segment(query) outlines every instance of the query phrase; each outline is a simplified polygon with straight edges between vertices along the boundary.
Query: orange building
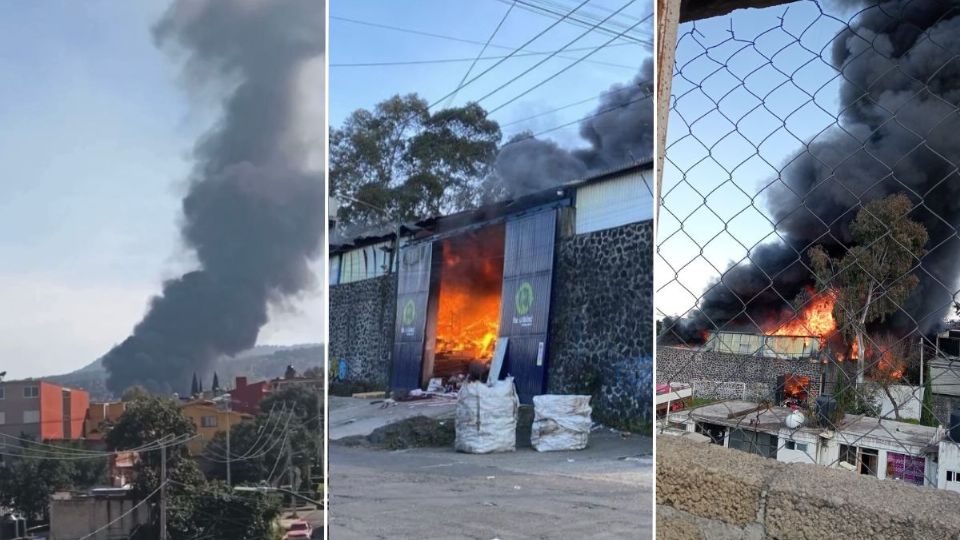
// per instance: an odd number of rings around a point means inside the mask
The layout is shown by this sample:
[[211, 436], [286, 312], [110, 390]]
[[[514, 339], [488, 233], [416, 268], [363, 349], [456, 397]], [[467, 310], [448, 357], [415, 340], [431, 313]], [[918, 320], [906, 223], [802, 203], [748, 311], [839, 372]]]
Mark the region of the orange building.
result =
[[89, 395], [86, 391], [67, 388], [40, 380], [0, 381], [0, 432], [15, 437], [24, 436], [39, 440], [80, 439], [83, 434], [84, 421], [89, 403]]
[[190, 441], [187, 445], [190, 454], [194, 456], [201, 455], [209, 442], [213, 439], [217, 432], [226, 431], [227, 429], [243, 422], [252, 421], [254, 416], [246, 413], [225, 409], [220, 403], [210, 400], [199, 399], [187, 402], [181, 405], [182, 413], [193, 422], [198, 436]]

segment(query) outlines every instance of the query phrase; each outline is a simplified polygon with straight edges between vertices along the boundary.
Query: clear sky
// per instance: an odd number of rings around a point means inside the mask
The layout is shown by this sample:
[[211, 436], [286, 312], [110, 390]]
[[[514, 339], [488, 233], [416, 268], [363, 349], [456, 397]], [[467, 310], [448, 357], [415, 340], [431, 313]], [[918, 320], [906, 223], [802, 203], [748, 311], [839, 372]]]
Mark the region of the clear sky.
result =
[[[663, 183], [663, 199], [658, 222], [658, 254], [655, 258], [656, 317], [687, 314], [707, 286], [734, 262], [741, 261], [755, 244], [778, 241], [765, 204], [765, 189], [776, 177], [788, 158], [806, 142], [833, 123], [839, 106], [839, 80], [836, 70], [813, 54], [822, 50], [842, 27], [840, 22], [821, 14], [814, 2], [791, 3], [781, 29], [777, 28], [787, 7], [735, 11], [733, 15], [680, 25], [673, 93]], [[827, 13], [844, 21], [851, 15], [835, 9]], [[762, 107], [758, 96], [767, 96]], [[829, 47], [823, 57], [831, 58]]]
[[[368, 108], [396, 94], [417, 93], [432, 102], [454, 90], [511, 5], [510, 0], [330, 0], [330, 122], [337, 127], [356, 108]], [[554, 79], [493, 114], [501, 124], [505, 136], [524, 130], [539, 132], [588, 116], [596, 106], [596, 98], [614, 83], [627, 83], [637, 74], [644, 58], [650, 57], [652, 19], [648, 19], [628, 34], [648, 41], [647, 45], [620, 39]], [[507, 48], [488, 48], [483, 56], [504, 56], [558, 20], [515, 6], [490, 44]], [[458, 92], [452, 102], [456, 105], [478, 99], [543, 60], [547, 55], [512, 57]], [[652, 13], [651, 0], [593, 0], [578, 11], [578, 16], [603, 18], [627, 6], [603, 25], [619, 32]], [[479, 103], [489, 110], [507, 102], [591, 51], [579, 50], [555, 57]], [[555, 51], [588, 29], [564, 21], [526, 47], [531, 51]], [[576, 124], [544, 135], [568, 147], [581, 146]], [[575, 49], [599, 47], [614, 36], [593, 30], [569, 47]], [[466, 43], [344, 21], [341, 17], [478, 42]], [[445, 60], [468, 59], [458, 62], [383, 66], [345, 66], [341, 64]], [[548, 2], [557, 12], [566, 12], [580, 4], [581, 0]], [[582, 104], [512, 125], [508, 124], [586, 99]], [[498, 59], [481, 60], [474, 66], [471, 78], [495, 64]]]
[[[73, 370], [93, 361], [127, 336], [144, 311], [149, 297], [159, 291], [161, 281], [193, 266], [189, 254], [183, 251], [178, 238], [179, 203], [190, 164], [187, 153], [216, 116], [214, 101], [201, 108], [190, 104], [178, 80], [178, 66], [168, 53], [155, 48], [149, 29], [168, 4], [161, 0], [131, 2], [58, 0], [45, 2], [19, 2], [7, 5], [0, 20], [0, 297], [0, 369], [10, 378], [47, 375]], [[262, 343], [299, 343], [320, 341], [320, 298], [318, 292], [290, 303], [261, 334]]]

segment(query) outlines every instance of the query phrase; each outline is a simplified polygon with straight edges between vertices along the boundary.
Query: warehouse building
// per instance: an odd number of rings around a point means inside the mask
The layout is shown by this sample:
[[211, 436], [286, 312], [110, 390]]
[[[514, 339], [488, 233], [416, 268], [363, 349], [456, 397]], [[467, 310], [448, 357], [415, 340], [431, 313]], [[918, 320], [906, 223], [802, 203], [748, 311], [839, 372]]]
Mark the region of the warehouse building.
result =
[[[452, 381], [488, 371], [497, 352], [503, 351], [501, 376], [512, 375], [523, 403], [543, 393], [593, 393], [599, 417], [616, 423], [649, 422], [651, 409], [652, 295], [652, 162], [648, 160], [573, 181], [541, 192], [468, 211], [331, 239], [330, 355], [334, 378], [370, 383], [397, 391], [424, 388], [433, 380]], [[397, 229], [401, 230], [399, 256], [393, 256]]]

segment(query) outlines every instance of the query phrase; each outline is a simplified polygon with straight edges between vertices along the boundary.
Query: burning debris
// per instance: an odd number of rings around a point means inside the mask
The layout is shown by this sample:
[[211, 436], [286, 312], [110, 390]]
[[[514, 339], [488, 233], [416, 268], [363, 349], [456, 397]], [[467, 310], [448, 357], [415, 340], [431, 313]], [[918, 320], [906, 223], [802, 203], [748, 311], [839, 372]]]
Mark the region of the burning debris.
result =
[[436, 347], [433, 375], [444, 379], [446, 385], [456, 388], [469, 377], [475, 380], [483, 379], [492, 359], [498, 333], [503, 276], [504, 227], [498, 224], [467, 236], [444, 240], [441, 245], [442, 260], [438, 300]]
[[516, 141], [505, 144], [497, 156], [491, 180], [495, 183], [494, 195], [498, 198], [513, 198], [549, 188], [592, 172], [613, 168], [652, 156], [654, 130], [653, 125], [653, 70], [652, 59], [648, 58], [643, 63], [640, 71], [631, 83], [615, 85], [605, 93], [594, 113], [580, 124], [580, 135], [590, 147], [571, 151], [562, 148], [552, 141], [534, 138], [522, 133]]
[[[904, 374], [889, 354], [876, 352], [876, 345], [834, 342], [838, 325], [832, 314], [837, 295], [830, 291], [815, 293], [817, 284], [807, 256], [813, 246], [821, 246], [827, 255], [838, 259], [849, 252], [855, 242], [854, 220], [863, 206], [897, 194], [905, 194], [915, 207], [908, 216], [923, 226], [929, 236], [929, 249], [911, 271], [919, 281], [898, 309], [868, 325], [869, 341], [875, 342], [883, 336], [901, 337], [913, 331], [928, 333], [935, 329], [951, 306], [960, 270], [960, 239], [955, 232], [960, 219], [960, 180], [955, 165], [960, 162], [960, 95], [952, 90], [960, 84], [957, 56], [960, 52], [960, 12], [955, 3], [930, 0], [888, 0], [866, 8], [833, 41], [833, 63], [842, 75], [839, 125], [818, 135], [793, 156], [767, 192], [766, 203], [781, 241], [756, 247], [747, 261], [733, 266], [703, 294], [698, 307], [687, 319], [666, 321], [664, 339], [697, 344], [706, 329], [725, 328], [767, 333], [811, 335], [829, 342], [838, 359], [855, 357], [861, 347], [892, 376]], [[795, 314], [791, 301], [806, 294], [808, 302]]]
[[324, 50], [324, 5], [308, 0], [277, 2], [226, 2], [179, 0], [168, 10], [153, 30], [158, 44], [177, 46], [186, 56], [183, 73], [189, 85], [230, 89], [223, 103], [223, 118], [195, 144], [195, 165], [182, 206], [182, 238], [195, 253], [199, 268], [164, 283], [162, 293], [151, 300], [147, 313], [128, 338], [105, 355], [102, 362], [109, 371], [108, 387], [116, 393], [136, 383], [159, 392], [185, 391], [194, 371], [205, 371], [217, 356], [235, 354], [255, 345], [259, 329], [268, 321], [268, 304], [304, 291], [315, 282], [309, 263], [319, 253], [322, 243], [324, 194], [322, 176], [315, 162], [323, 121], [314, 114], [323, 84], [315, 79], [321, 70]]

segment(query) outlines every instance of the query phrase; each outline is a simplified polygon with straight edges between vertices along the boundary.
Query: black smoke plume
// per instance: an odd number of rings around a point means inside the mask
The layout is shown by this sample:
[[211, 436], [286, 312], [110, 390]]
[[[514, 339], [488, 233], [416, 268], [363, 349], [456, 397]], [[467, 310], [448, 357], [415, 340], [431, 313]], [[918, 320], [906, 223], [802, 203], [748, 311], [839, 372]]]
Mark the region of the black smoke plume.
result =
[[750, 253], [749, 262], [733, 266], [703, 294], [699, 310], [686, 319], [666, 323], [664, 337], [699, 342], [704, 329], [742, 327], [756, 332], [758, 323], [783, 313], [795, 297], [813, 281], [805, 262], [807, 249], [819, 243], [835, 255], [844, 253], [851, 240], [849, 224], [866, 202], [903, 192], [918, 205], [910, 217], [924, 224], [929, 234], [928, 251], [915, 273], [921, 281], [901, 310], [885, 323], [888, 330], [899, 333], [915, 330], [926, 333], [937, 327], [951, 306], [960, 268], [960, 242], [955, 231], [960, 217], [960, 114], [960, 3], [956, 0], [896, 0], [870, 3], [833, 42], [832, 62], [842, 75], [839, 124], [815, 139], [790, 159], [765, 199], [782, 241], [760, 246]]
[[652, 60], [648, 58], [643, 64], [640, 72], [630, 83], [615, 85], [604, 94], [594, 112], [581, 122], [579, 133], [589, 146], [581, 149], [565, 150], [552, 141], [534, 138], [522, 133], [517, 140], [504, 145], [496, 159], [492, 178], [496, 183], [498, 196], [511, 198], [546, 189], [590, 173], [610, 169], [651, 157], [653, 148], [653, 115]]
[[322, 86], [304, 89], [307, 71], [320, 65], [324, 51], [324, 4], [315, 0], [253, 1], [176, 0], [153, 29], [159, 46], [170, 46], [185, 56], [184, 75], [188, 86], [226, 91], [220, 120], [196, 144], [193, 154], [195, 162], [182, 208], [182, 241], [195, 253], [200, 268], [164, 283], [162, 293], [151, 300], [147, 313], [128, 338], [106, 354], [102, 361], [109, 372], [108, 387], [116, 393], [135, 383], [157, 392], [184, 391], [188, 386], [193, 372], [203, 372], [217, 356], [234, 354], [254, 346], [260, 329], [268, 320], [268, 303], [302, 292], [315, 283], [309, 265], [322, 246], [324, 192], [321, 172], [310, 163], [321, 140], [312, 138], [304, 101], [321, 94]]

